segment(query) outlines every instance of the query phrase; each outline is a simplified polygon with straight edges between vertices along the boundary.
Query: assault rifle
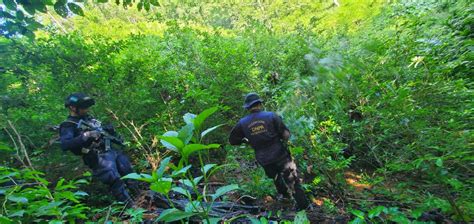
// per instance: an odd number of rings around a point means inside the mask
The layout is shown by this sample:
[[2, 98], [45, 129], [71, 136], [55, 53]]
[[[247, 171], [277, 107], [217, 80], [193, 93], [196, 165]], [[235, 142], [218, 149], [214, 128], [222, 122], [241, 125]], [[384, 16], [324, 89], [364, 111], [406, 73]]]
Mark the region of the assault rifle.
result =
[[112, 128], [104, 128], [99, 121], [93, 119], [90, 121], [86, 121], [82, 119], [77, 123], [77, 128], [78, 128], [84, 131], [96, 131], [100, 133], [100, 137], [99, 140], [104, 143], [105, 147], [105, 151], [107, 151], [111, 149], [111, 143], [114, 143], [123, 146], [124, 144], [123, 140], [120, 138], [114, 135], [113, 130]]

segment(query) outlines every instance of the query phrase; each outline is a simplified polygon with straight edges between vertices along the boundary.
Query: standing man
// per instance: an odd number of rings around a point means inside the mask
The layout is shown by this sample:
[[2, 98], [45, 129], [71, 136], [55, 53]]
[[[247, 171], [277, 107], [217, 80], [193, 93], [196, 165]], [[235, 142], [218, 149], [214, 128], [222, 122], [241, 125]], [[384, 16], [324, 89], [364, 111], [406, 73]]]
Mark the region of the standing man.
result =
[[290, 134], [289, 129], [285, 126], [280, 116], [273, 112], [268, 112], [263, 110], [263, 102], [256, 93], [248, 93], [245, 98], [244, 106], [250, 113], [239, 121], [236, 126], [232, 129], [229, 139], [230, 145], [239, 145], [243, 143], [248, 143], [255, 151], [256, 160], [264, 169], [267, 176], [273, 179], [278, 193], [286, 197], [292, 196], [296, 202], [298, 210], [306, 209], [309, 205], [308, 201], [301, 186], [297, 173], [297, 169], [286, 146], [285, 142], [289, 140]]
[[[68, 150], [77, 155], [82, 156], [84, 162], [88, 167], [92, 169], [94, 177], [98, 178], [102, 182], [110, 187], [111, 192], [117, 200], [125, 203], [129, 207], [133, 206], [133, 202], [129, 194], [121, 177], [133, 172], [131, 164], [128, 158], [123, 154], [113, 148], [111, 143], [121, 143], [112, 126], [104, 127], [100, 122], [88, 114], [89, 108], [96, 103], [93, 99], [82, 93], [73, 93], [66, 98], [65, 102], [65, 106], [69, 111], [69, 116], [59, 127], [61, 147], [64, 151]], [[129, 182], [129, 187], [137, 187]]]

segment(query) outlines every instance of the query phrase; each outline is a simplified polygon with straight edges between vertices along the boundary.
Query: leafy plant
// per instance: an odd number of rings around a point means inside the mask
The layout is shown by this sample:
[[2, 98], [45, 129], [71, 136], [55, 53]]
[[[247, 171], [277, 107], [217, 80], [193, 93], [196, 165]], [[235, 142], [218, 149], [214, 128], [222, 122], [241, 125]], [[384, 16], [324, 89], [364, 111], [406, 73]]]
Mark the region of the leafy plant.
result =
[[[45, 27], [34, 18], [35, 14], [40, 13], [47, 13], [52, 11], [48, 8], [52, 7], [57, 14], [65, 18], [74, 15], [84, 16], [85, 14], [82, 5], [85, 4], [81, 1], [53, 0], [35, 1], [10, 0], [3, 0], [2, 2], [5, 7], [1, 8], [0, 15], [5, 21], [0, 26], [0, 32], [9, 37], [20, 34], [33, 38], [35, 36], [33, 32], [40, 28]], [[141, 0], [136, 3], [137, 10], [141, 10], [144, 9], [148, 11], [152, 6], [159, 6], [158, 0]], [[116, 3], [118, 5], [122, 4], [124, 8], [130, 7], [134, 5], [136, 1], [128, 0], [121, 1], [117, 0]], [[100, 0], [96, 3], [107, 3], [109, 0]]]
[[[367, 214], [359, 210], [351, 210], [351, 213], [356, 217], [349, 223], [353, 224], [360, 223], [384, 223], [388, 222], [403, 223], [412, 223], [403, 212], [399, 211], [399, 207], [390, 207], [388, 208], [384, 206], [378, 206], [369, 210]], [[424, 223], [422, 222], [415, 222], [418, 223]]]
[[67, 181], [61, 178], [54, 186], [43, 178], [44, 174], [38, 171], [27, 169], [17, 169], [0, 166], [0, 183], [2, 186], [0, 189], [0, 200], [2, 200], [2, 207], [0, 215], [0, 220], [4, 223], [13, 223], [16, 221], [27, 222], [61, 222], [65, 220], [74, 224], [78, 220], [87, 220], [87, 211], [91, 209], [79, 201], [88, 193], [77, 190], [78, 186], [89, 183], [85, 179], [81, 179], [72, 181]]
[[[300, 211], [298, 212], [297, 212], [295, 217], [293, 221], [283, 220], [277, 223], [286, 224], [310, 224], [310, 222], [308, 218], [307, 217], [306, 211]], [[260, 219], [255, 218], [251, 217], [249, 218], [252, 224], [265, 224], [274, 223], [274, 221], [271, 221], [271, 213], [269, 213], [268, 218], [266, 217], [260, 217]]]
[[[238, 185], [233, 184], [220, 187], [212, 194], [208, 192], [208, 185], [207, 181], [212, 174], [222, 167], [215, 164], [204, 164], [201, 156], [199, 156], [201, 166], [200, 170], [202, 175], [195, 178], [190, 171], [192, 167], [189, 163], [189, 156], [194, 153], [209, 149], [218, 148], [219, 144], [208, 144], [210, 145], [199, 144], [205, 135], [219, 127], [220, 125], [210, 128], [200, 132], [204, 122], [208, 117], [217, 111], [216, 107], [204, 111], [197, 116], [189, 113], [184, 116], [186, 124], [178, 131], [169, 131], [160, 137], [162, 145], [175, 152], [181, 157], [177, 166], [170, 163], [172, 157], [167, 157], [162, 160], [158, 169], [151, 174], [153, 175], [132, 173], [122, 178], [134, 179], [150, 183], [150, 189], [167, 197], [172, 208], [163, 211], [158, 218], [157, 221], [171, 222], [191, 218], [189, 217], [197, 216], [209, 223], [214, 222], [209, 214], [215, 201], [229, 192], [238, 189]], [[170, 190], [185, 196], [189, 201], [183, 210], [176, 207], [168, 196]], [[171, 173], [165, 174], [168, 167], [172, 169]], [[204, 185], [201, 191], [199, 186], [202, 182]], [[176, 185], [176, 179], [180, 184]], [[198, 197], [193, 197], [194, 193]]]
[[[170, 164], [155, 189], [167, 188], [170, 180], [186, 179], [197, 163], [184, 159], [198, 157], [200, 167], [204, 167], [202, 157], [213, 143], [227, 142], [228, 130], [204, 133], [205, 128], [193, 122], [197, 115], [187, 114], [185, 124], [194, 123], [184, 128], [179, 127], [183, 111], [202, 111], [210, 105], [221, 105], [222, 113], [216, 114], [213, 120], [218, 124], [234, 122], [245, 113], [241, 110], [242, 98], [249, 91], [259, 91], [268, 109], [280, 112], [292, 133], [290, 148], [306, 180], [313, 181], [304, 185], [307, 190], [326, 196], [372, 198], [372, 192], [397, 203], [383, 205], [389, 208], [396, 206], [410, 219], [431, 208], [439, 210], [447, 220], [470, 222], [474, 216], [472, 169], [472, 74], [472, 2], [467, 0], [449, 1], [379, 1], [367, 0], [317, 1], [303, 0], [296, 3], [281, 1], [260, 1], [254, 4], [236, 4], [226, 1], [175, 2], [162, 0], [159, 7], [147, 7], [145, 1], [135, 1], [133, 7], [143, 3], [141, 11], [129, 8], [130, 1], [118, 1], [129, 10], [102, 1], [47, 1], [1, 0], [0, 49], [0, 141], [10, 141], [9, 133], [3, 130], [8, 119], [15, 123], [25, 142], [25, 149], [34, 151], [31, 160], [39, 170], [51, 169], [48, 164], [61, 160], [49, 156], [46, 144], [53, 134], [40, 130], [62, 122], [66, 113], [61, 102], [66, 95], [76, 91], [85, 91], [98, 100], [92, 111], [99, 117], [110, 117], [110, 112], [131, 122], [116, 128], [127, 135], [128, 152], [138, 169], [159, 169], [160, 141], [166, 143], [177, 162]], [[371, 190], [358, 192], [348, 186], [343, 174], [347, 169], [368, 174], [373, 179], [370, 183]], [[242, 172], [255, 168], [250, 149], [243, 155], [235, 153], [236, 149], [215, 151], [215, 163], [229, 157], [234, 162], [242, 162]], [[246, 180], [243, 189], [248, 192], [255, 187], [258, 196], [266, 194], [264, 187], [269, 184], [258, 171], [249, 173], [259, 185]], [[348, 201], [349, 205], [367, 213], [374, 204], [366, 201]], [[10, 167], [16, 167], [11, 152], [1, 153], [0, 161]], [[170, 177], [177, 167], [184, 168], [192, 164], [183, 176]], [[169, 136], [155, 136], [166, 131], [164, 126], [176, 131]], [[226, 178], [235, 180], [244, 175], [227, 172]], [[146, 155], [153, 155], [153, 164], [145, 162]], [[54, 8], [67, 17], [54, 15]], [[37, 38], [33, 40], [21, 36], [32, 36], [33, 31]], [[81, 6], [84, 16], [79, 11], [73, 4]], [[50, 179], [53, 172], [44, 172]], [[339, 211], [338, 204], [334, 204], [334, 211]]]

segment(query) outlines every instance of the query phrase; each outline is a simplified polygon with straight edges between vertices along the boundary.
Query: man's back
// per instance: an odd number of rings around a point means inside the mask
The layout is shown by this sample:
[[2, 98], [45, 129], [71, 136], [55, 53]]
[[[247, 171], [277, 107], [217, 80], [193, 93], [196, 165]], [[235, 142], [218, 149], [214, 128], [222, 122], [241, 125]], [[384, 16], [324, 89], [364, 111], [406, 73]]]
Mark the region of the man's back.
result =
[[256, 158], [259, 163], [263, 165], [275, 162], [289, 155], [281, 140], [282, 140], [283, 131], [288, 130], [281, 120], [279, 116], [273, 112], [261, 111], [255, 111], [241, 119], [232, 131], [230, 138], [231, 144], [240, 144], [242, 138], [247, 138], [250, 144], [255, 151]]

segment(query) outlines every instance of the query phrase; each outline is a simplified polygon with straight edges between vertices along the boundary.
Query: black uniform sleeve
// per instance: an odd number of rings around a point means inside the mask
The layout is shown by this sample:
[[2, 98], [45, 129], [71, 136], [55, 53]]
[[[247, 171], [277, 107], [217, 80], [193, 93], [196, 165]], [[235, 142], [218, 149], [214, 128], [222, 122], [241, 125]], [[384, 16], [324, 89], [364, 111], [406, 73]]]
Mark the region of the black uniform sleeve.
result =
[[73, 153], [77, 155], [81, 154], [81, 149], [84, 148], [88, 147], [91, 143], [90, 141], [84, 141], [82, 137], [82, 135], [74, 136], [74, 133], [75, 127], [70, 125], [61, 125], [60, 128], [60, 139], [61, 147], [64, 151], [69, 150], [73, 152]]
[[283, 134], [285, 130], [289, 132], [290, 132], [288, 128], [283, 122], [281, 116], [277, 115], [279, 114], [274, 113], [274, 122], [275, 128], [280, 137], [284, 138], [283, 137]]
[[245, 137], [241, 126], [240, 121], [232, 130], [229, 137], [229, 143], [232, 145], [239, 145], [243, 143], [243, 138]]

